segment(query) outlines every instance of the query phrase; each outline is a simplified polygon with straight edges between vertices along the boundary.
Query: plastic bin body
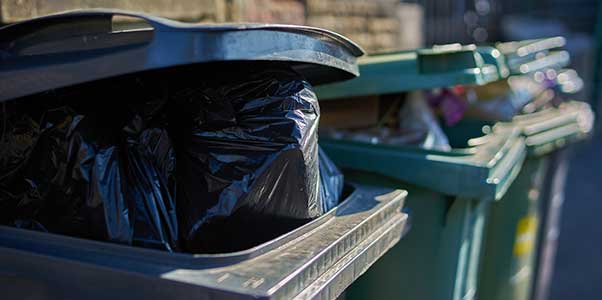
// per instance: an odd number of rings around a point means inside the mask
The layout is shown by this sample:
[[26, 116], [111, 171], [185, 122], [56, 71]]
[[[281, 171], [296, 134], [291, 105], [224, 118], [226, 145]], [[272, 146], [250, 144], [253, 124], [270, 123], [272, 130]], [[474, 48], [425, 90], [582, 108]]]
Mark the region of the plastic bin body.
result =
[[[520, 128], [526, 140], [528, 156], [515, 183], [501, 201], [494, 203], [491, 209], [480, 275], [478, 299], [546, 299], [553, 269], [559, 220], [562, 206], [564, 185], [568, 164], [567, 144], [586, 137], [592, 127], [593, 117], [591, 110], [587, 104], [576, 102], [566, 102], [555, 108], [546, 108], [541, 111], [518, 115], [510, 123], [499, 123], [493, 127], [504, 130], [510, 127]], [[498, 70], [509, 69], [511, 74], [531, 76], [533, 72], [566, 67], [570, 61], [569, 52], [557, 50], [567, 43], [562, 36], [542, 39], [503, 43], [496, 44], [497, 49], [489, 47], [480, 47], [479, 51], [486, 61], [497, 66]], [[483, 126], [493, 126], [491, 122], [473, 119], [463, 121], [461, 125], [454, 128], [448, 128], [448, 134], [464, 137], [479, 134]], [[503, 55], [493, 55], [496, 50]]]
[[[474, 268], [478, 265], [481, 240], [488, 202], [448, 196], [426, 189], [400, 182], [390, 182], [391, 186], [398, 186], [409, 191], [413, 195], [407, 199], [406, 206], [411, 214], [411, 229], [405, 237], [384, 256], [363, 276], [358, 279], [346, 292], [346, 299], [370, 299], [377, 296], [382, 299], [469, 299], [475, 293], [477, 280]], [[368, 182], [375, 181], [374, 184], [385, 184], [388, 179], [364, 174], [357, 176], [350, 175], [350, 179]]]
[[[478, 299], [531, 299], [531, 295], [545, 293], [552, 270], [556, 239], [553, 231], [557, 230], [562, 201], [562, 195], [568, 159], [564, 148], [573, 142], [583, 139], [591, 130], [593, 118], [591, 110], [587, 104], [578, 102], [567, 102], [556, 108], [549, 108], [539, 112], [515, 117], [512, 122], [495, 124], [492, 130], [507, 130], [511, 128], [519, 128], [525, 138], [527, 149], [527, 157], [515, 182], [501, 200], [492, 204], [487, 226], [479, 279]], [[480, 134], [482, 126], [494, 125], [488, 122], [477, 120], [465, 120], [460, 124], [447, 130], [448, 135], [463, 139], [468, 136]]]
[[542, 198], [539, 205], [540, 217], [540, 232], [537, 241], [537, 247], [535, 257], [535, 272], [533, 275], [533, 281], [531, 294], [531, 299], [540, 300], [548, 299], [548, 295], [553, 275], [560, 225], [566, 180], [572, 150], [568, 149], [559, 149], [548, 156], [549, 166], [546, 173]]
[[321, 217], [273, 240], [244, 251], [219, 254], [186, 254], [165, 252], [0, 226], [0, 286], [8, 299], [126, 299], [130, 298], [201, 299], [334, 299], [372, 264], [402, 237], [408, 215], [401, 212], [406, 191], [356, 186], [354, 191], [337, 207]]
[[539, 234], [541, 218], [539, 208], [544, 176], [549, 162], [545, 159], [535, 159], [529, 158], [525, 162], [515, 183], [502, 200], [492, 205], [485, 238], [483, 260], [481, 264], [482, 270], [479, 287], [479, 299], [521, 299], [529, 299], [535, 268], [535, 260], [537, 245], [537, 238]]
[[525, 154], [523, 141], [518, 132], [506, 132], [499, 135], [490, 135], [474, 140], [479, 146], [445, 152], [424, 150], [411, 147], [400, 147], [334, 140], [324, 140], [320, 142], [323, 148], [343, 170], [349, 180], [376, 185], [402, 187], [410, 192], [405, 206], [411, 217], [411, 229], [407, 236], [372, 268], [346, 291], [347, 299], [366, 299], [376, 297], [386, 299], [472, 299], [476, 294], [483, 233], [489, 207], [496, 199], [500, 199], [511, 185], [518, 172]]

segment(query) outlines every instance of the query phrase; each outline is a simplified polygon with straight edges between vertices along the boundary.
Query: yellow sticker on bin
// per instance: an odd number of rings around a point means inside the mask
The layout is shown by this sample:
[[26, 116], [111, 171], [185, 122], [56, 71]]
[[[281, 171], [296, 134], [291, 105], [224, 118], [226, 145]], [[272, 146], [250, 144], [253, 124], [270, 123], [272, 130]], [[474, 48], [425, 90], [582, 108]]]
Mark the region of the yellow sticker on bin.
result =
[[518, 257], [530, 254], [533, 250], [535, 241], [538, 224], [538, 219], [536, 215], [531, 215], [526, 216], [520, 219], [517, 225], [516, 236], [514, 246], [514, 255]]

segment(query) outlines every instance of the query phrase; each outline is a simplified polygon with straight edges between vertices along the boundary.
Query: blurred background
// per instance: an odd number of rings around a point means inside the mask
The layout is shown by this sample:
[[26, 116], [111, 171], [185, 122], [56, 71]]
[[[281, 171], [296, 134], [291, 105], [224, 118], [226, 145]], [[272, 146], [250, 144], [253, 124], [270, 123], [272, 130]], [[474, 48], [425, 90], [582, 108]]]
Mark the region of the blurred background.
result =
[[[573, 98], [589, 102], [597, 112], [602, 94], [602, 4], [595, 0], [374, 0], [369, 1], [351, 0], [164, 0], [160, 1], [138, 0], [0, 0], [0, 22], [5, 24], [65, 10], [101, 7], [140, 11], [181, 21], [209, 23], [224, 22], [251, 22], [301, 24], [326, 28], [347, 36], [359, 44], [369, 53], [384, 52], [450, 43], [479, 44], [563, 35], [567, 40], [566, 47], [571, 57], [571, 65], [584, 80], [584, 89]], [[557, 254], [550, 299], [602, 299], [602, 285], [597, 283], [602, 276], [602, 223], [598, 215], [602, 210], [602, 204], [599, 185], [602, 181], [602, 140], [598, 134], [588, 143], [578, 144], [568, 174], [564, 207]]]

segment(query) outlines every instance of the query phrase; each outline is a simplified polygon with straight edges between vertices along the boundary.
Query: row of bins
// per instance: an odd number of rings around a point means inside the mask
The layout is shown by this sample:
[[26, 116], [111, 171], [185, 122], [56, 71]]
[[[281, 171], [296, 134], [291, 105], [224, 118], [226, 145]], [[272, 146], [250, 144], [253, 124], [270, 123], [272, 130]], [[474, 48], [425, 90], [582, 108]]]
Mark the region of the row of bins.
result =
[[[462, 97], [465, 103], [459, 119], [442, 111], [437, 112], [442, 131], [446, 134], [450, 148], [442, 151], [437, 144], [397, 142], [376, 133], [371, 140], [358, 134], [336, 133], [321, 139], [322, 146], [344, 170], [347, 177], [360, 182], [405, 188], [409, 192], [406, 207], [412, 216], [412, 231], [351, 287], [347, 294], [349, 299], [364, 299], [377, 294], [396, 299], [541, 299], [548, 291], [564, 183], [564, 175], [569, 157], [564, 150], [567, 146], [588, 136], [592, 128], [593, 116], [589, 104], [570, 100], [570, 95], [578, 91], [580, 80], [573, 70], [563, 69], [569, 62], [568, 52], [555, 49], [565, 46], [563, 37], [479, 46], [446, 45], [425, 49], [372, 56], [360, 59], [360, 77], [349, 81], [322, 86], [315, 89], [327, 109], [329, 100], [351, 103], [377, 95], [383, 105], [395, 94], [410, 102], [412, 89], [430, 89], [422, 98], [432, 103], [432, 94], [447, 95], [448, 111], [456, 108], [457, 97]], [[333, 104], [333, 113], [342, 114]]]
[[[109, 10], [92, 10], [58, 14], [1, 27], [0, 101], [4, 104], [25, 101], [36, 107], [49, 94], [60, 94], [72, 88], [91, 89], [115, 80], [134, 86], [139, 78], [168, 76], [181, 82], [205, 72], [203, 78], [229, 76], [229, 72], [286, 66], [311, 84], [309, 96], [319, 99], [321, 116], [319, 146], [342, 171], [344, 182], [339, 202], [315, 215], [284, 218], [264, 207], [259, 214], [271, 222], [243, 222], [250, 233], [227, 230], [217, 233], [217, 239], [228, 240], [228, 251], [163, 251], [7, 226], [0, 226], [0, 284], [8, 298], [51, 299], [161, 298], [168, 299], [360, 299], [532, 299], [547, 291], [545, 273], [554, 257], [549, 252], [555, 242], [552, 231], [556, 230], [563, 174], [567, 161], [566, 146], [589, 135], [593, 120], [590, 107], [582, 102], [559, 100], [577, 89], [579, 79], [572, 70], [563, 69], [569, 62], [562, 37], [483, 46], [451, 45], [361, 57], [364, 51], [343, 36], [321, 29], [299, 26], [238, 24], [222, 25], [190, 25], [137, 13]], [[253, 151], [243, 155], [227, 155], [227, 161], [253, 160]], [[205, 114], [228, 124], [217, 112], [225, 106], [215, 105]], [[263, 185], [285, 185], [290, 178], [276, 178]], [[297, 196], [285, 193], [278, 199], [283, 203]]]

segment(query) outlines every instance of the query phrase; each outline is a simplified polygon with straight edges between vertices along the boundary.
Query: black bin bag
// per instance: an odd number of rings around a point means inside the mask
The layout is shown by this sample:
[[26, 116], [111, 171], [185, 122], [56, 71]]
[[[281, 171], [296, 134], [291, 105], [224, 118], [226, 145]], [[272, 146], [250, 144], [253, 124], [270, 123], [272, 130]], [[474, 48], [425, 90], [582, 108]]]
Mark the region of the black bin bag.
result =
[[316, 97], [309, 83], [284, 63], [232, 63], [177, 68], [90, 83], [3, 104], [9, 111], [2, 114], [3, 133], [0, 157], [0, 222], [17, 227], [164, 250], [209, 253], [237, 251], [250, 248], [292, 230], [321, 215], [338, 204], [343, 189], [343, 177], [334, 164], [318, 149], [317, 132], [320, 111]]
[[[199, 81], [194, 88], [185, 88], [174, 93], [170, 102], [175, 108], [173, 127], [178, 163], [178, 212], [184, 249], [193, 252], [237, 251], [275, 237], [320, 215], [337, 204], [342, 188], [342, 175], [335, 172], [335, 186], [321, 187], [319, 169], [317, 131], [320, 111], [317, 100], [308, 82], [285, 65], [273, 65], [268, 68], [245, 68]], [[333, 174], [323, 174], [331, 178]]]
[[4, 113], [3, 153], [0, 160], [2, 173], [0, 180], [0, 207], [3, 211], [0, 221], [4, 224], [67, 235], [141, 246], [172, 251], [178, 250], [177, 221], [175, 213], [175, 155], [165, 128], [149, 127], [140, 115], [135, 114], [128, 120], [118, 117], [116, 113], [78, 114], [72, 108], [61, 107], [44, 112], [39, 125], [25, 113], [15, 119]]
[[338, 205], [341, 196], [343, 191], [344, 183], [344, 176], [323, 150], [319, 147], [320, 184], [320, 195], [321, 195], [323, 211], [326, 212]]

